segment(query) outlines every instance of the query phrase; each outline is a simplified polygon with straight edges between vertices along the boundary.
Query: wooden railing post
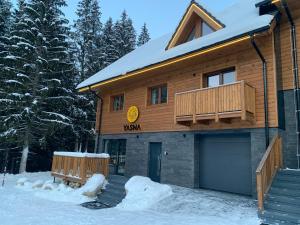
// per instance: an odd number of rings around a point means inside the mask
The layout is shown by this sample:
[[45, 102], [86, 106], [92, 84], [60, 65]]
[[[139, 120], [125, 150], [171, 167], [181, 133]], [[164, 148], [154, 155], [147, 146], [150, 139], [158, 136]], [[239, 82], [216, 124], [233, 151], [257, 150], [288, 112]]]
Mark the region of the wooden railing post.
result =
[[216, 112], [215, 118], [215, 122], [219, 122], [219, 93], [220, 87], [217, 87], [215, 90], [215, 114]]
[[240, 85], [241, 94], [240, 92], [241, 102], [241, 110], [242, 114], [241, 118], [242, 120], [246, 120], [246, 103], [245, 88], [245, 81], [243, 81], [240, 83], [241, 87]]
[[263, 210], [263, 206], [264, 196], [262, 185], [263, 181], [262, 183], [262, 175], [261, 173], [257, 173], [257, 188], [258, 202], [258, 206], [259, 210], [263, 211], [261, 210]]
[[193, 122], [195, 125], [196, 121], [196, 92], [193, 92], [192, 97], [192, 108]]

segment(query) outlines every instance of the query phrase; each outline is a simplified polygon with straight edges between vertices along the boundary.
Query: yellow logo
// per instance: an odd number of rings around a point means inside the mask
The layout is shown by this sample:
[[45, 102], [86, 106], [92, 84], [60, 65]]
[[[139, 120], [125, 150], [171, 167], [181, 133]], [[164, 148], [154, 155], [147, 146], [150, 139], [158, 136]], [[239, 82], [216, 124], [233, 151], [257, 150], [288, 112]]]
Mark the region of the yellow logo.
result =
[[127, 118], [128, 122], [133, 123], [137, 121], [139, 116], [139, 111], [137, 107], [135, 106], [131, 106], [128, 110], [127, 114]]

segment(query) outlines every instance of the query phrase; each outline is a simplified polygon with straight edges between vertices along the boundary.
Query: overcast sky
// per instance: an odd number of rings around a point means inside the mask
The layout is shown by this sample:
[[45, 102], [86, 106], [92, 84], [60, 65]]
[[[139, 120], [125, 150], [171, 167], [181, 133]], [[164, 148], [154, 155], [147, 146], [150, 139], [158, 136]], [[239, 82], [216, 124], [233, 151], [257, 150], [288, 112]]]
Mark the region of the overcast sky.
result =
[[[152, 38], [156, 38], [170, 32], [173, 32], [189, 4], [190, 0], [99, 0], [100, 5], [102, 13], [102, 20], [103, 24], [110, 16], [115, 20], [119, 18], [121, 14], [121, 12], [125, 9], [134, 22], [134, 25], [137, 31], [140, 32], [141, 27], [145, 21], [148, 26]], [[202, 1], [207, 5], [208, 5], [214, 10], [219, 11], [238, 0], [199, 0]], [[68, 7], [64, 9], [66, 15], [70, 22], [73, 22], [76, 17], [76, 10], [79, 0], [66, 0]]]

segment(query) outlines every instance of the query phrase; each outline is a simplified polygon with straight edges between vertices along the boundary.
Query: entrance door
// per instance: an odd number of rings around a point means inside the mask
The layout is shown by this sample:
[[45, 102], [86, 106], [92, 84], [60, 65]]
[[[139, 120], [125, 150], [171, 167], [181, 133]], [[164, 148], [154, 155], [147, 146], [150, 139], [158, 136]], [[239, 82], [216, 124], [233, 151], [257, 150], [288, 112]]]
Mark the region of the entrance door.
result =
[[161, 177], [161, 161], [162, 147], [162, 143], [150, 143], [149, 146], [149, 152], [150, 150], [149, 159], [149, 177], [152, 181], [156, 182], [160, 182]]
[[126, 148], [126, 140], [124, 139], [113, 139], [109, 140], [105, 140], [104, 144], [105, 146], [105, 152], [107, 152], [110, 156], [110, 171], [112, 174], [119, 175], [124, 175], [125, 173], [125, 168]]
[[209, 135], [201, 135], [199, 140], [200, 172], [199, 176], [200, 188], [210, 189], [240, 194], [251, 195], [252, 191], [251, 172], [251, 153], [250, 134], [211, 134]]

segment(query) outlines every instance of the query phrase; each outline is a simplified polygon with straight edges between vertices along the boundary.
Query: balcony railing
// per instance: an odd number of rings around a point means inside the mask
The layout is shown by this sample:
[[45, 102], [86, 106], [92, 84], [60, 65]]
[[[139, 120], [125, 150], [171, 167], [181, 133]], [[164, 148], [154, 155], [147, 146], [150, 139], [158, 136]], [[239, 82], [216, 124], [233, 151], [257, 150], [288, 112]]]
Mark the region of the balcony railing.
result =
[[227, 122], [234, 118], [239, 118], [245, 121], [254, 121], [255, 117], [255, 89], [244, 81], [233, 83], [217, 87], [200, 89], [175, 94], [175, 122], [184, 125], [190, 125], [193, 123], [207, 123], [211, 121], [220, 122], [220, 120]]

